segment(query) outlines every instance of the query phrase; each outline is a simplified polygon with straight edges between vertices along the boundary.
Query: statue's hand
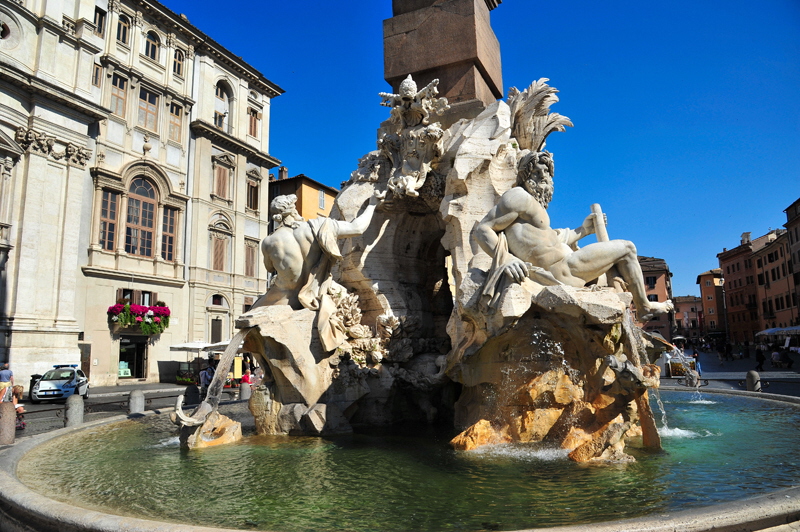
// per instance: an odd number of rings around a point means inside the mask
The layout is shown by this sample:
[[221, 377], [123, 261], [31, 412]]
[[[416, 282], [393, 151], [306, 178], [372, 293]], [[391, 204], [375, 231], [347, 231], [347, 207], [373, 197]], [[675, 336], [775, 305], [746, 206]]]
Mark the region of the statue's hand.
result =
[[528, 275], [528, 270], [532, 265], [517, 258], [514, 258], [504, 266], [505, 274], [509, 276], [514, 282], [521, 283]]
[[596, 231], [595, 221], [597, 216], [593, 213], [587, 216], [581, 225], [581, 229], [584, 236], [587, 235], [594, 234]]

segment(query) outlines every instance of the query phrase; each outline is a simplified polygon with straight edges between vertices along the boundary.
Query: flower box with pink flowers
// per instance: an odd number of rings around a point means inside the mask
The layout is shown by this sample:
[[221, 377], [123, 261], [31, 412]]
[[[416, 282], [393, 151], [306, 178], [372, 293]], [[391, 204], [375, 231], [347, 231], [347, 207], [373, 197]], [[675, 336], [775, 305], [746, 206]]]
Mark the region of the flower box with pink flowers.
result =
[[156, 335], [161, 333], [169, 326], [170, 310], [163, 302], [159, 301], [153, 306], [146, 306], [133, 304], [129, 304], [127, 300], [123, 303], [118, 303], [109, 307], [107, 312], [110, 325], [121, 328], [138, 328], [143, 334], [150, 335]]

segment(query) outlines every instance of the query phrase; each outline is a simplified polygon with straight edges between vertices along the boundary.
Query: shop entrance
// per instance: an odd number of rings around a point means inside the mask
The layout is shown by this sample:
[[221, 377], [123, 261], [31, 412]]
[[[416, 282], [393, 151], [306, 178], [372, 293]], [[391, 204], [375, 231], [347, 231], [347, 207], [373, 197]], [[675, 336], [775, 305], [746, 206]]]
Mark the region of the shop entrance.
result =
[[120, 346], [118, 376], [120, 378], [146, 378], [147, 368], [147, 349], [148, 337], [144, 336], [122, 335], [120, 341]]

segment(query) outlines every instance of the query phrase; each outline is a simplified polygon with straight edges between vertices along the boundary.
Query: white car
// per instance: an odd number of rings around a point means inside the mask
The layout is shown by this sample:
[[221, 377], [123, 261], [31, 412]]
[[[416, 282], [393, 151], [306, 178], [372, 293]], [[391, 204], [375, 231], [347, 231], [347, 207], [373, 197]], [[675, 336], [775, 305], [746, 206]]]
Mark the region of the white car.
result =
[[70, 365], [56, 365], [37, 380], [30, 391], [30, 400], [33, 404], [45, 400], [50, 400], [65, 399], [72, 395], [77, 394], [83, 396], [84, 399], [88, 399], [89, 393], [89, 384], [88, 379], [83, 372], [79, 369], [77, 364]]

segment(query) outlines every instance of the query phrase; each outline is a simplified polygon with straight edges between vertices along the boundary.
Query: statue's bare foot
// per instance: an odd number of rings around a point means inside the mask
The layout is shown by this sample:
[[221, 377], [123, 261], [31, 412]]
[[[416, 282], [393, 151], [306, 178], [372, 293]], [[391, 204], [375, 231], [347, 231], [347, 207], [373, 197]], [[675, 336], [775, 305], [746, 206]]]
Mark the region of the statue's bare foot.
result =
[[638, 318], [643, 322], [648, 321], [657, 316], [670, 312], [674, 310], [674, 306], [671, 300], [668, 300], [662, 303], [654, 302], [648, 302], [647, 306], [644, 310], [644, 314]]

